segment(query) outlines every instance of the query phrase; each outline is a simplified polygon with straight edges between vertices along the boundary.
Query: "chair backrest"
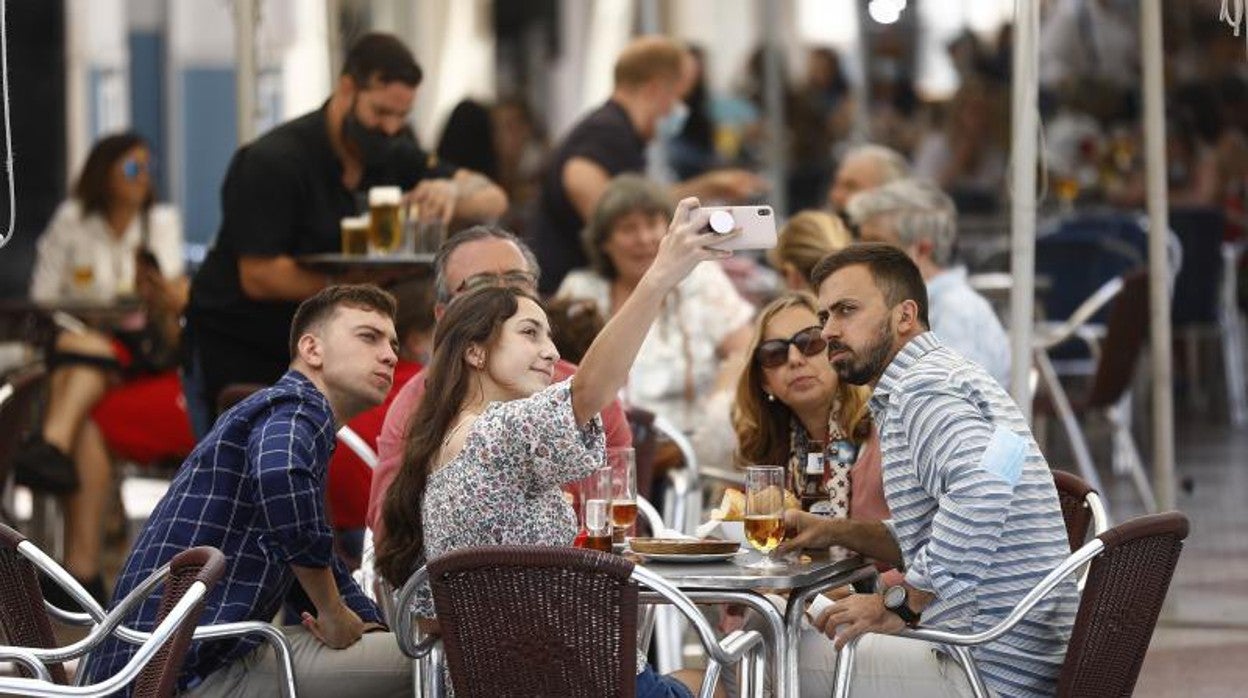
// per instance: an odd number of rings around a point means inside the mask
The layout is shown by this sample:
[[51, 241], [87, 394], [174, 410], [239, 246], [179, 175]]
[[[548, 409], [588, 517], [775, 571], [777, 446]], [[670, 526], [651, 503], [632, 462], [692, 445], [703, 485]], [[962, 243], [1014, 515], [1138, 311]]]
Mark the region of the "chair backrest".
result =
[[[34, 564], [18, 552], [18, 545], [27, 540], [24, 536], [10, 527], [0, 524], [0, 625], [7, 643], [13, 646], [50, 649], [58, 647], [49, 616], [44, 607], [43, 598]], [[68, 684], [68, 679], [64, 666], [58, 663], [48, 666], [52, 680], [59, 684]], [[23, 676], [34, 678], [19, 666]]]
[[0, 381], [0, 483], [5, 482], [11, 469], [12, 460], [20, 445], [34, 423], [36, 412], [34, 408], [46, 378], [46, 371], [42, 364], [32, 364], [13, 370]]
[[1179, 326], [1197, 324], [1212, 325], [1218, 321], [1219, 293], [1223, 268], [1221, 247], [1226, 223], [1225, 212], [1219, 207], [1189, 207], [1172, 207], [1169, 212], [1169, 224], [1183, 247], [1183, 264], [1176, 278], [1171, 309], [1172, 322]]
[[507, 696], [555, 696], [597, 698], [612, 696], [630, 698], [635, 695], [638, 587], [630, 578], [634, 565], [621, 557], [575, 548], [533, 546], [490, 546], [461, 549], [428, 562], [430, 582], [454, 692], [460, 698]]
[[[174, 634], [146, 665], [135, 681], [132, 695], [138, 698], [164, 698], [173, 695], [180, 672], [207, 595], [204, 596]], [[209, 547], [197, 547], [183, 551], [173, 557], [165, 580], [156, 622], [158, 626], [195, 582], [203, 582], [211, 591], [223, 576], [225, 569], [225, 558], [219, 550]]]
[[1068, 535], [1071, 551], [1078, 550], [1086, 541], [1088, 532], [1092, 523], [1092, 511], [1087, 500], [1087, 493], [1096, 491], [1082, 479], [1066, 471], [1053, 470], [1052, 473]]
[[1057, 696], [1131, 696], [1137, 678], [1189, 528], [1187, 517], [1177, 511], [1132, 519], [1097, 536], [1105, 545], [1103, 552], [1093, 559], [1057, 688]]
[[1036, 273], [1052, 279], [1052, 286], [1043, 298], [1047, 319], [1067, 318], [1081, 302], [1107, 281], [1147, 262], [1147, 235], [1140, 227], [1136, 217], [1124, 214], [1082, 214], [1063, 219], [1041, 231], [1036, 240]]
[[218, 414], [223, 413], [255, 392], [266, 387], [264, 384], [252, 383], [231, 383], [222, 388], [216, 398], [216, 407]]
[[1120, 400], [1131, 384], [1139, 358], [1149, 330], [1149, 275], [1146, 269], [1138, 269], [1123, 276], [1124, 285], [1122, 290], [1110, 305], [1107, 320], [1106, 333], [1101, 345], [1100, 357], [1085, 404], [1089, 408], [1100, 408], [1112, 406]]
[[654, 426], [655, 414], [642, 408], [630, 407], [625, 411], [630, 428], [635, 457], [637, 490], [640, 496], [649, 498], [651, 495], [658, 434]]

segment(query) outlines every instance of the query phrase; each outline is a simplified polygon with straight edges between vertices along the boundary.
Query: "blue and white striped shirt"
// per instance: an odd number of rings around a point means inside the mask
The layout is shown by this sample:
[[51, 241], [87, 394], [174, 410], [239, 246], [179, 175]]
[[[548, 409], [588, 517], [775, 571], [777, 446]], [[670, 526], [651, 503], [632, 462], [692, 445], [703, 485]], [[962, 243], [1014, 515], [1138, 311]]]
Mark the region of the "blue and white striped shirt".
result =
[[[931, 331], [908, 341], [886, 369], [872, 395], [870, 406], [879, 428], [885, 496], [893, 518], [885, 522], [901, 547], [907, 583], [936, 596], [923, 612], [923, 624], [956, 632], [979, 632], [994, 625], [1071, 552], [1051, 472], [1017, 406], [994, 378], [944, 345]], [[972, 651], [988, 685], [1001, 696], [1052, 696], [1079, 602], [1074, 580], [1067, 579], [1008, 634]]]

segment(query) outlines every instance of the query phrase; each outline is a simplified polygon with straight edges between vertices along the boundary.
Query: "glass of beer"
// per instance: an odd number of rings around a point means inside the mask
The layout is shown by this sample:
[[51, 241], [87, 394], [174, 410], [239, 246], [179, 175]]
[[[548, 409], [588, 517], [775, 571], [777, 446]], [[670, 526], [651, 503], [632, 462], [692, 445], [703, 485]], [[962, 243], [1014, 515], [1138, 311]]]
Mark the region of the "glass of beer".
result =
[[361, 256], [368, 254], [369, 244], [369, 216], [357, 216], [342, 218], [340, 222], [342, 242], [342, 255]]
[[402, 192], [398, 186], [370, 187], [368, 196], [369, 210], [369, 233], [370, 249], [373, 254], [383, 256], [397, 253], [401, 245], [403, 232], [401, 214]]
[[624, 538], [637, 519], [637, 494], [635, 452], [630, 446], [624, 448], [608, 448], [606, 454], [606, 463], [612, 472], [611, 495], [611, 516], [614, 528], [613, 534], [615, 543], [624, 544]]
[[782, 563], [776, 562], [770, 554], [784, 538], [785, 530], [783, 519], [785, 496], [784, 468], [777, 466], [751, 466], [746, 469], [746, 513], [744, 525], [746, 541], [765, 556], [761, 560], [748, 566], [753, 569], [772, 570], [784, 567]]
[[612, 552], [612, 524], [611, 513], [612, 469], [608, 464], [597, 469], [584, 481], [583, 498], [583, 521], [587, 536], [585, 540], [584, 547], [605, 552]]

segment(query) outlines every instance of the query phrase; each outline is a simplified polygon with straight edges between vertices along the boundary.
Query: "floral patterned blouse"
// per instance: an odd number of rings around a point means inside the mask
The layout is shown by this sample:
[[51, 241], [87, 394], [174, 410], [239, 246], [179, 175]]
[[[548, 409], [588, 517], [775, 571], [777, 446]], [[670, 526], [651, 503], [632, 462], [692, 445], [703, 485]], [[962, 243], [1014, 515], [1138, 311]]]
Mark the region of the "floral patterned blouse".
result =
[[[572, 545], [577, 532], [577, 517], [560, 491], [563, 484], [586, 477], [604, 462], [605, 444], [601, 420], [597, 415], [583, 427], [577, 426], [571, 403], [571, 379], [556, 383], [528, 398], [490, 404], [473, 424], [461, 452], [429, 476], [422, 508], [426, 560], [460, 548], [481, 545]], [[435, 617], [428, 586], [417, 593], [414, 609], [420, 617]]]

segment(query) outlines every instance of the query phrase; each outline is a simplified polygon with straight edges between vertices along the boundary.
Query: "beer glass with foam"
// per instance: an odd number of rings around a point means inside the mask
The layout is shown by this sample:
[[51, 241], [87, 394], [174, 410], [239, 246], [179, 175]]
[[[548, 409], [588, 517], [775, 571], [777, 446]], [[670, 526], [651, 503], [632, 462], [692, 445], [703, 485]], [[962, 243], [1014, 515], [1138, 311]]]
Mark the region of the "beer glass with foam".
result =
[[398, 252], [402, 241], [402, 221], [401, 216], [402, 190], [396, 186], [370, 187], [368, 196], [369, 206], [369, 238], [371, 251], [378, 255], [390, 255]]

